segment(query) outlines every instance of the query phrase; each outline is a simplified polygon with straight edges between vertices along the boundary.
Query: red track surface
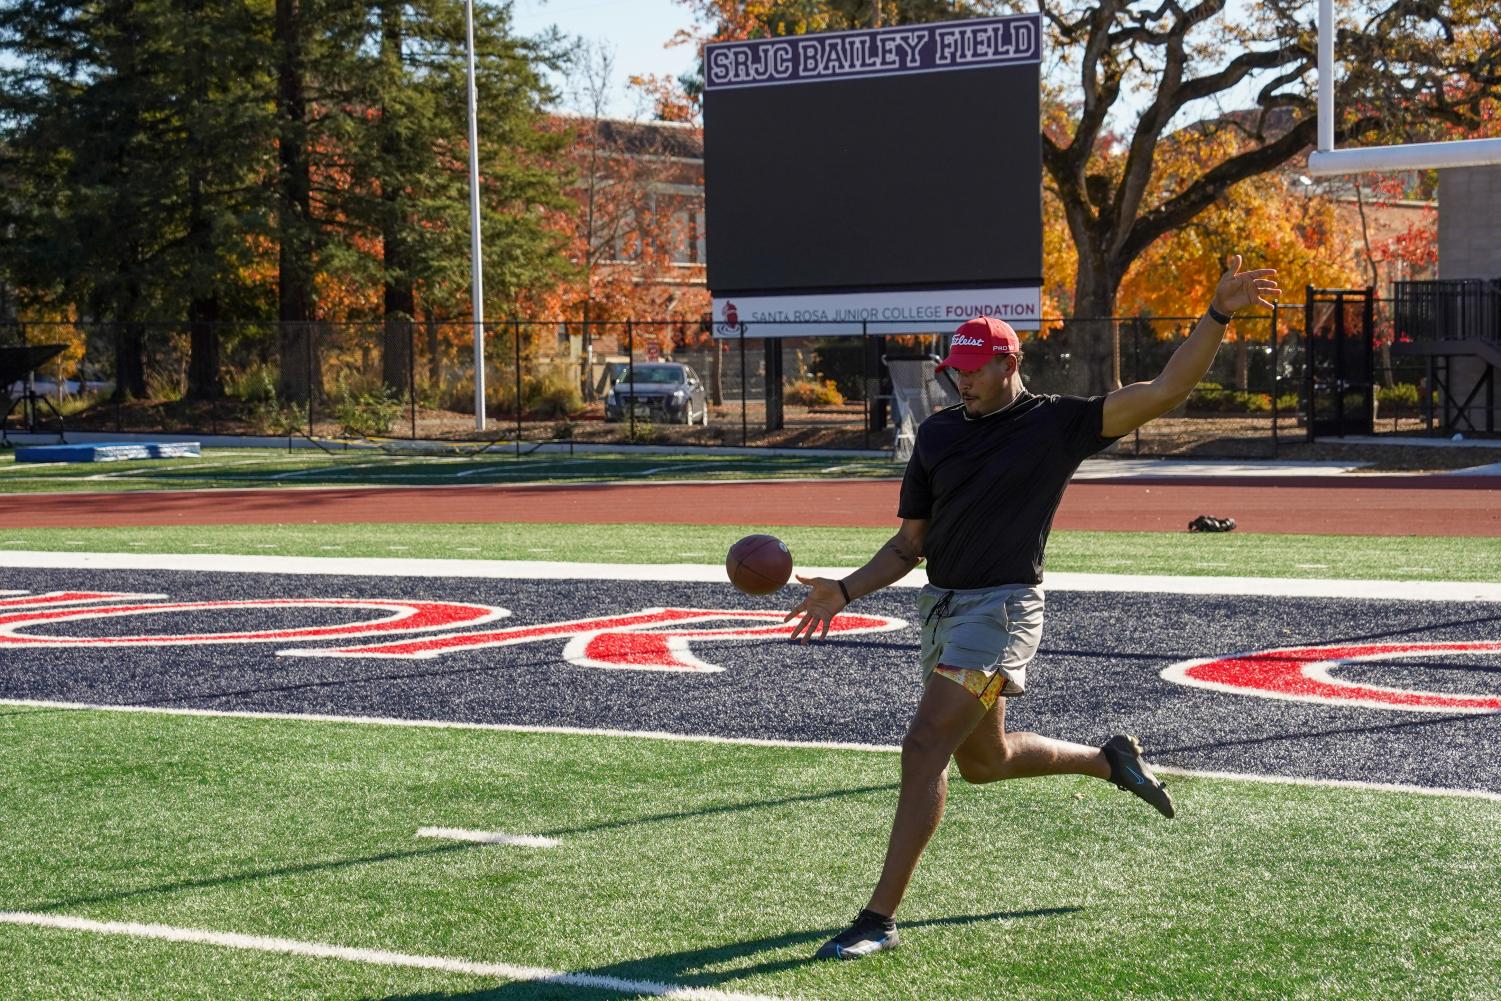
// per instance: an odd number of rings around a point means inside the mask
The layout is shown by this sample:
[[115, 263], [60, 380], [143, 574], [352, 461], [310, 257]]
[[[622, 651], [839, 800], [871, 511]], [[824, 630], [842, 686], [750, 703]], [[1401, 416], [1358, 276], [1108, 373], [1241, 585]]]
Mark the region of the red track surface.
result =
[[[718, 524], [895, 527], [898, 486], [894, 481], [762, 482], [751, 484], [633, 484], [508, 487], [321, 488], [0, 496], [0, 528], [245, 524], [527, 522], [616, 523], [648, 522]], [[1501, 477], [1345, 477], [1340, 478], [1221, 481], [1078, 481], [1069, 488], [1054, 524], [1058, 529], [1182, 531], [1197, 514], [1234, 517], [1241, 531], [1275, 533], [1478, 536], [1501, 537]]]

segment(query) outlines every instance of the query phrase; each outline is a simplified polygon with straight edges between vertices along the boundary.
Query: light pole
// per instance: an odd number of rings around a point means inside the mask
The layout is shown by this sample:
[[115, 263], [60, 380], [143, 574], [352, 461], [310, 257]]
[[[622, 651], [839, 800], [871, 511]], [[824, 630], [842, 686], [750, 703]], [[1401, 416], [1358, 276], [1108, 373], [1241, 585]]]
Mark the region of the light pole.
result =
[[485, 368], [483, 289], [477, 123], [477, 88], [475, 76], [475, 59], [473, 13], [473, 0], [465, 0], [466, 22], [468, 101], [468, 125], [471, 243], [471, 274], [475, 377], [475, 425], [477, 431], [484, 432], [486, 425]]

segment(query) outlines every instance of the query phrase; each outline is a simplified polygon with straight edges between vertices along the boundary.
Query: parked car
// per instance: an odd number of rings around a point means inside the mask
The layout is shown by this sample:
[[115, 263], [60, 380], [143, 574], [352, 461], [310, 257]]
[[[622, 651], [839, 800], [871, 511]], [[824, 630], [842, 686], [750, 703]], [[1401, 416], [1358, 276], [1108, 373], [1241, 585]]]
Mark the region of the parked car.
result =
[[605, 395], [605, 420], [610, 421], [626, 420], [634, 409], [636, 418], [660, 422], [709, 425], [709, 412], [706, 389], [703, 382], [689, 365], [677, 363], [646, 363], [620, 367], [615, 383]]

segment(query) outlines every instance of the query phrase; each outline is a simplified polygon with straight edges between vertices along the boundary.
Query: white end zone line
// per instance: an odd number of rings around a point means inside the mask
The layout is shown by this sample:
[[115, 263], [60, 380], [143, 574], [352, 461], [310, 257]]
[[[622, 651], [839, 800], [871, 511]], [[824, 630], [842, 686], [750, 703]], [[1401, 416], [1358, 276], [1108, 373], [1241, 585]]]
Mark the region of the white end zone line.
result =
[[232, 949], [352, 962], [370, 965], [438, 971], [515, 982], [555, 983], [562, 986], [695, 1001], [778, 1001], [767, 996], [633, 980], [589, 973], [574, 973], [503, 963], [490, 963], [458, 958], [401, 953], [298, 940], [146, 923], [98, 921], [77, 916], [0, 910], [0, 924], [5, 924], [213, 946]]
[[[623, 738], [738, 746], [847, 751], [867, 753], [901, 753], [899, 745], [682, 734], [668, 732], [491, 723], [259, 711], [98, 704], [40, 700], [0, 699], [0, 705], [55, 710], [95, 711], [180, 716], [329, 723], [437, 729], [491, 731], [507, 733]], [[1161, 774], [1220, 780], [1340, 788], [1365, 791], [1476, 799], [1501, 802], [1501, 793], [1475, 789], [1430, 787], [1402, 784], [1186, 769], [1153, 764], [1153, 770]]]
[[[400, 577], [432, 577], [534, 580], [613, 580], [711, 583], [728, 584], [720, 564], [567, 563], [558, 561], [393, 558], [383, 557], [295, 557], [244, 555], [0, 551], [0, 568], [138, 570]], [[1044, 590], [1063, 591], [1309, 597], [1440, 602], [1501, 602], [1501, 582], [1402, 581], [1233, 577], [1229, 576], [1166, 576], [1053, 572], [1046, 576]], [[928, 583], [925, 572], [918, 568], [894, 584], [898, 587], [915, 588]], [[851, 568], [797, 567], [799, 573], [822, 576], [843, 575]]]

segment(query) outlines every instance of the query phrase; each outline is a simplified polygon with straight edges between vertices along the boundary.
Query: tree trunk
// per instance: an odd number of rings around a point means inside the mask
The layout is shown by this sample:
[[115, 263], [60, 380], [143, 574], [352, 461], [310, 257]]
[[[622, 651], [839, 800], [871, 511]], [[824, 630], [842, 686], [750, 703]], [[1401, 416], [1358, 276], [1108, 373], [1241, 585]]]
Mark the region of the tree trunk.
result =
[[311, 229], [311, 168], [307, 144], [307, 114], [300, 0], [276, 0], [274, 26], [278, 61], [278, 109], [280, 121], [278, 151], [280, 175], [278, 217], [279, 244], [278, 271], [279, 367], [278, 396], [285, 401], [306, 402], [321, 385], [313, 331], [313, 245]]
[[427, 378], [432, 391], [436, 391], [441, 387], [443, 375], [439, 350], [439, 326], [438, 321], [432, 311], [428, 310], [425, 315], [425, 346], [427, 353]]
[[410, 287], [402, 288], [399, 282], [397, 285], [387, 284], [384, 297], [385, 309], [382, 342], [382, 382], [389, 393], [398, 398], [406, 395], [411, 381], [411, 367], [412, 325], [411, 314], [414, 308], [414, 298]]
[[1112, 319], [1123, 268], [1116, 267], [1103, 255], [1081, 255], [1076, 273], [1073, 318], [1065, 324], [1063, 336], [1068, 358], [1065, 371], [1049, 375], [1048, 381], [1078, 395], [1097, 395], [1119, 388], [1119, 358], [1116, 327]]
[[[206, 64], [209, 54], [202, 46], [194, 46], [189, 65], [188, 97], [193, 110], [188, 116], [187, 153], [190, 159], [187, 175], [188, 199], [187, 243], [189, 250], [190, 287], [188, 308], [189, 350], [187, 372], [187, 396], [196, 400], [215, 400], [225, 395], [220, 370], [220, 344], [217, 326], [220, 310], [216, 287], [216, 253], [213, 230], [206, 204], [208, 163], [211, 153], [207, 141], [196, 129], [199, 122], [192, 116], [210, 100]], [[203, 17], [204, 0], [186, 0], [183, 10], [188, 21]]]
[[188, 397], [197, 400], [215, 400], [223, 397], [224, 389], [220, 371], [219, 301], [213, 295], [203, 298], [194, 298], [189, 304], [189, 324], [190, 346], [188, 369]]
[[142, 296], [138, 280], [133, 276], [126, 280], [124, 308], [120, 313], [124, 318], [117, 324], [115, 346], [115, 387], [112, 401], [119, 402], [134, 399], [145, 399], [147, 395], [145, 327], [138, 319]]
[[141, 399], [146, 396], [143, 328], [137, 321], [118, 324], [115, 348], [115, 388], [112, 398], [112, 402], [121, 402], [133, 399]]
[[[385, 175], [377, 179], [382, 201], [381, 207], [384, 317], [382, 348], [382, 382], [388, 392], [399, 398], [407, 392], [410, 380], [411, 323], [415, 312], [415, 295], [407, 259], [404, 229], [406, 223], [402, 183], [394, 166], [403, 149], [395, 111], [389, 103], [383, 103], [380, 113], [380, 161]], [[402, 76], [402, 4], [389, 0], [380, 7], [382, 67], [396, 67], [397, 79]], [[396, 86], [396, 80], [386, 79], [386, 86]]]

